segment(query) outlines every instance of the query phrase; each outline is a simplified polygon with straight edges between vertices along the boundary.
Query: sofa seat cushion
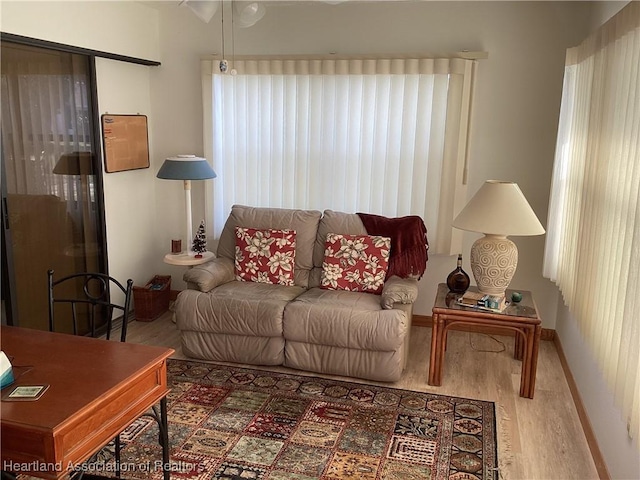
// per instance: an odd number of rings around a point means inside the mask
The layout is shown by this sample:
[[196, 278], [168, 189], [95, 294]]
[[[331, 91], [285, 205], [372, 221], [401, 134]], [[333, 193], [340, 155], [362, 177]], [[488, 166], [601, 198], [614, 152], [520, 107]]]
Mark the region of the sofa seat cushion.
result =
[[356, 292], [327, 290], [319, 288], [311, 288], [286, 306], [284, 315], [283, 330], [285, 340], [318, 345], [325, 345], [343, 348], [376, 351], [395, 351], [401, 348], [408, 329], [408, 321], [406, 313], [400, 310], [381, 310], [380, 299], [378, 295]]
[[286, 341], [284, 365], [291, 368], [308, 371], [386, 382], [395, 382], [401, 379], [404, 363], [405, 347], [392, 351], [381, 351], [361, 350], [324, 345], [316, 345], [302, 342]]
[[178, 295], [175, 307], [177, 327], [183, 331], [192, 331], [234, 335], [240, 335], [264, 337], [282, 337], [282, 322], [285, 305], [303, 292], [304, 288], [248, 282], [231, 281], [207, 293], [191, 290], [185, 290]]
[[230, 362], [257, 365], [282, 365], [284, 361], [284, 351], [285, 343], [283, 337], [260, 337], [244, 335], [233, 335], [188, 331], [181, 331], [181, 338], [182, 351], [187, 357], [212, 361]]

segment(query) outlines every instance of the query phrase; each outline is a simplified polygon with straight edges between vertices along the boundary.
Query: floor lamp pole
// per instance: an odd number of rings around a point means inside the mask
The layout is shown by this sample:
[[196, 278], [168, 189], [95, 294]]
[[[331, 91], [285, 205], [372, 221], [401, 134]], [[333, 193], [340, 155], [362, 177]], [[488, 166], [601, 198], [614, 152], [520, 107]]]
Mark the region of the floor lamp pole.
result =
[[185, 248], [186, 253], [189, 254], [191, 250], [192, 221], [192, 216], [191, 193], [191, 180], [184, 180], [185, 200], [186, 210], [187, 230], [187, 234], [185, 240], [186, 243]]

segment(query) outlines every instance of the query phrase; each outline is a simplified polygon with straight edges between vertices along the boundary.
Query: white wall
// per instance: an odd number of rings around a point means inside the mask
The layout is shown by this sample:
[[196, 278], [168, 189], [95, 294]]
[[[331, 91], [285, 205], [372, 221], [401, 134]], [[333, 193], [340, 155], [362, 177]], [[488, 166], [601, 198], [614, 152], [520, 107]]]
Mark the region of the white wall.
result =
[[69, 1], [65, 2], [51, 1], [4, 1], [0, 2], [1, 32], [9, 33], [102, 51], [151, 60], [155, 60], [159, 57], [157, 12], [139, 2], [127, 1]]
[[[141, 169], [129, 171], [103, 174], [107, 243], [110, 275], [121, 280], [132, 278], [135, 285], [143, 285], [153, 276], [157, 257], [155, 241], [159, 228], [157, 224], [156, 193], [157, 180], [154, 169]], [[143, 114], [148, 115], [151, 110], [149, 67], [100, 58], [96, 62], [99, 111], [101, 115], [106, 113], [119, 114]], [[150, 129], [149, 142], [153, 145], [154, 134]], [[149, 153], [153, 159], [153, 147]]]
[[[602, 374], [589, 347], [585, 342], [576, 320], [561, 300], [559, 300], [556, 329], [561, 345], [596, 437], [611, 478], [620, 479], [640, 479], [640, 450], [637, 439], [633, 440], [629, 438], [626, 427], [627, 419], [623, 417], [619, 408], [614, 404], [613, 395]], [[629, 2], [612, 1], [610, 2], [598, 2], [594, 6], [590, 23], [591, 29], [595, 30]]]
[[602, 454], [612, 479], [640, 479], [640, 449], [638, 445], [638, 439], [632, 440], [629, 436], [626, 428], [627, 423], [620, 410], [614, 403], [612, 392], [604, 378], [589, 348], [585, 343], [575, 319], [561, 302], [558, 313], [558, 319], [556, 329], [561, 345], [574, 379]]
[[[562, 83], [565, 49], [578, 43], [587, 31], [590, 5], [581, 2], [346, 2], [338, 5], [298, 1], [269, 6], [265, 17], [252, 28], [235, 30], [235, 54], [325, 54], [331, 52], [356, 54], [453, 52], [465, 49], [489, 51], [489, 59], [480, 62], [471, 137], [469, 197], [488, 178], [517, 181], [544, 225], [546, 220], [553, 157]], [[203, 23], [190, 11], [174, 2], [159, 5], [162, 67], [152, 72], [152, 98], [155, 118], [173, 118], [156, 126], [155, 151], [159, 158], [176, 153], [203, 153], [202, 112], [199, 60], [201, 56], [221, 52], [220, 10], [208, 25]], [[513, 237], [520, 250], [520, 261], [512, 287], [533, 291], [542, 314], [544, 327], [554, 328], [558, 294], [554, 286], [541, 276], [544, 237]], [[420, 282], [420, 294], [414, 310], [417, 314], [430, 315], [436, 287], [455, 266], [455, 257], [431, 255], [426, 276]], [[466, 232], [463, 252], [465, 268], [470, 273], [468, 261], [470, 246], [478, 236]], [[227, 12], [226, 57], [231, 58], [232, 45]], [[205, 202], [199, 185], [194, 190], [194, 209]], [[166, 191], [174, 202], [179, 193]], [[203, 216], [194, 213], [194, 222]], [[171, 238], [166, 234], [163, 243]]]

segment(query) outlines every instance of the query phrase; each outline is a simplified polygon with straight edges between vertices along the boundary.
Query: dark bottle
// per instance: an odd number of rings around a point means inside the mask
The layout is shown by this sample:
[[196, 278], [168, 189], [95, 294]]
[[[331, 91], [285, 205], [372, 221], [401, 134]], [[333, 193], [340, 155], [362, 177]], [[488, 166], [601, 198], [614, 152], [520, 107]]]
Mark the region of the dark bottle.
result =
[[456, 293], [464, 293], [468, 288], [470, 284], [470, 279], [468, 275], [462, 268], [462, 255], [459, 253], [457, 261], [457, 268], [448, 275], [447, 280], [447, 285], [450, 291]]

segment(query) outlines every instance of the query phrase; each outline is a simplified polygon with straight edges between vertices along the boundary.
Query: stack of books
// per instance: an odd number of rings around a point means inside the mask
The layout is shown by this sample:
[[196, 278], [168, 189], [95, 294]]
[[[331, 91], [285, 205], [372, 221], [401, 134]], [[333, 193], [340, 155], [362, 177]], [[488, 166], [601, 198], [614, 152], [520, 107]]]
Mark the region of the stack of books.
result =
[[499, 313], [503, 311], [508, 305], [505, 295], [490, 295], [477, 292], [467, 292], [457, 299], [457, 303], [462, 306]]

